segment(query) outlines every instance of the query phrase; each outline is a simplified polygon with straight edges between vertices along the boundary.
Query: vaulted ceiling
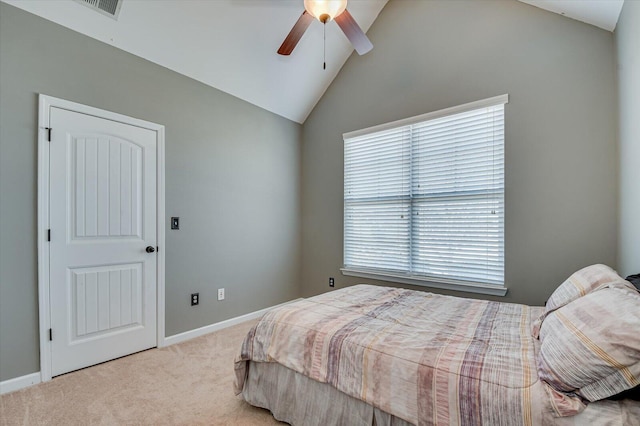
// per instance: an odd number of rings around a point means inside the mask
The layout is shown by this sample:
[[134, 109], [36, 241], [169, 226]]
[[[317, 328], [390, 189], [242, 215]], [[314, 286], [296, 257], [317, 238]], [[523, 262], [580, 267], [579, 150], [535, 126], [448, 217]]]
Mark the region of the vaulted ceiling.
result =
[[[276, 51], [304, 9], [302, 0], [167, 0], [163, 1], [123, 0], [117, 20], [96, 12], [74, 0], [1, 0], [8, 3], [190, 77], [299, 123], [304, 121], [351, 54], [359, 60], [351, 45], [335, 23], [330, 21], [326, 26], [326, 49], [323, 44], [323, 24], [314, 20], [291, 56], [277, 56]], [[613, 31], [624, 0], [520, 0], [527, 3]], [[348, 9], [366, 33], [388, 0], [349, 0]], [[326, 70], [322, 68], [326, 54]]]

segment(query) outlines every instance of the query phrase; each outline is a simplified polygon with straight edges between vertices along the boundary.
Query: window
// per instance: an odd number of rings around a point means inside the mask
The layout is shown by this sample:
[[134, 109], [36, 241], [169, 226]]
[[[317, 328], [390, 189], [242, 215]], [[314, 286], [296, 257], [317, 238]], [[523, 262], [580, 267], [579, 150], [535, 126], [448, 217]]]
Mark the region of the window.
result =
[[436, 287], [503, 295], [507, 292], [504, 283], [504, 105], [508, 100], [508, 95], [501, 96], [350, 133], [344, 136], [344, 274], [383, 279]]

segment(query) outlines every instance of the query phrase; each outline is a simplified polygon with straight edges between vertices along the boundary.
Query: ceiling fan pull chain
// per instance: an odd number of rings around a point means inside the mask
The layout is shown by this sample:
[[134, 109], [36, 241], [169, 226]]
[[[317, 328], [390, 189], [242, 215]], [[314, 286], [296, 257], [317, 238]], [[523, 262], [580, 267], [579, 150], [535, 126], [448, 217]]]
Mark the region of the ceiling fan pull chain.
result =
[[326, 22], [327, 21], [323, 22], [323, 70], [326, 70]]

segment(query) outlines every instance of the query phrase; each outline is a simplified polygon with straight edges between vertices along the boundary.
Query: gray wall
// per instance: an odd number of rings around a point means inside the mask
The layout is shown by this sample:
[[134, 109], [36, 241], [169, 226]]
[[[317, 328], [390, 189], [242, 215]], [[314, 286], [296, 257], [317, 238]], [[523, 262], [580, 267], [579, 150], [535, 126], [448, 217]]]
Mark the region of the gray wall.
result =
[[624, 4], [615, 33], [618, 67], [619, 125], [619, 149], [620, 167], [619, 196], [620, 200], [618, 262], [620, 274], [628, 275], [640, 273], [640, 118], [640, 46], [640, 2], [627, 0]]
[[[375, 48], [365, 56], [352, 55], [303, 126], [303, 297], [329, 290], [328, 277], [337, 277], [336, 288], [361, 282], [384, 283], [339, 275], [342, 258], [343, 150], [342, 133], [506, 93], [511, 97], [506, 109], [506, 197], [506, 283], [508, 295], [498, 300], [541, 305], [562, 280], [581, 267], [598, 262], [616, 266], [617, 220], [616, 84], [613, 34], [516, 1], [428, 1], [390, 0], [368, 33]], [[458, 291], [461, 296], [478, 297]]]
[[[293, 299], [299, 295], [300, 253], [300, 204], [301, 126], [193, 80], [0, 2], [0, 381], [39, 371], [36, 226], [37, 93], [43, 93], [166, 125], [166, 332], [168, 336]], [[181, 231], [168, 230], [168, 216], [181, 216]], [[200, 291], [201, 304], [193, 308], [189, 306], [189, 293]], [[226, 301], [216, 302], [217, 287], [226, 287]]]

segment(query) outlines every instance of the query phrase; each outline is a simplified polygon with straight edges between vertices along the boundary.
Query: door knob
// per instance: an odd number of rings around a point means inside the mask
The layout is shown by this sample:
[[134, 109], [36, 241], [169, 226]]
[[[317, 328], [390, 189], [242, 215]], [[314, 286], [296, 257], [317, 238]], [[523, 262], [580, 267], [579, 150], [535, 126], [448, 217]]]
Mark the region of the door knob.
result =
[[148, 253], [152, 253], [156, 251], [155, 247], [151, 246], [147, 246], [146, 248], [146, 252]]

